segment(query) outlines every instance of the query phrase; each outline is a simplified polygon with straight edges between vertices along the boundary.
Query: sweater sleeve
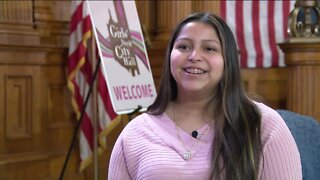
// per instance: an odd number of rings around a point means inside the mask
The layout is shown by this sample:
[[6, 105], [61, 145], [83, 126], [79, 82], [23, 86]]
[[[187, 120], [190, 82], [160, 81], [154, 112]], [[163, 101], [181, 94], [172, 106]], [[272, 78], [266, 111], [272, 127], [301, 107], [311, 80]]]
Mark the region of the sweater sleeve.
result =
[[131, 179], [129, 174], [128, 171], [126, 161], [124, 154], [123, 147], [123, 138], [122, 140], [123, 134], [121, 134], [118, 138], [113, 148], [112, 153], [110, 158], [108, 174], [108, 179], [111, 180], [129, 180]]
[[302, 180], [302, 171], [301, 166], [300, 155], [296, 144], [290, 131], [280, 116], [278, 114], [272, 117], [276, 119], [277, 124], [274, 126], [268, 139], [263, 147], [263, 153], [262, 162], [261, 173], [260, 180], [268, 180], [272, 179], [279, 180]]

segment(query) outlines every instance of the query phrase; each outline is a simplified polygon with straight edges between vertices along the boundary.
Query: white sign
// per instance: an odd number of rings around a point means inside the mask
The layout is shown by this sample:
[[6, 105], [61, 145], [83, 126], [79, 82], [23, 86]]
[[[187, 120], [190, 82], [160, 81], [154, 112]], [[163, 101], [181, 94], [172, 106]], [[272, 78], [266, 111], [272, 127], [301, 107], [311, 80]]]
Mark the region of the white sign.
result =
[[156, 91], [149, 62], [138, 16], [134, 1], [87, 1], [89, 6], [90, 14], [92, 21], [95, 36], [98, 46], [99, 54], [101, 58], [101, 63], [103, 67], [103, 71], [106, 78], [108, 89], [114, 110], [118, 114], [122, 114], [131, 112], [141, 106], [144, 111], [154, 100], [156, 96]]

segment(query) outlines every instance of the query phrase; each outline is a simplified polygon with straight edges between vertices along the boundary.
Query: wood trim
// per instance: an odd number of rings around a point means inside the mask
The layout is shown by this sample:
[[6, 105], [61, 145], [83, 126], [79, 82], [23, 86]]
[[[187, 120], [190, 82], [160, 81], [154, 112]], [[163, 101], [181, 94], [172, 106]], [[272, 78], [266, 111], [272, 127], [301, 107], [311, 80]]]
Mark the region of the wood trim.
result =
[[320, 97], [319, 93], [320, 85], [319, 79], [320, 75], [320, 43], [281, 43], [280, 48], [285, 52], [285, 62], [289, 67], [289, 77], [288, 82], [289, 86], [288, 99], [288, 103], [287, 105], [289, 110], [302, 114], [312, 116], [320, 121]]

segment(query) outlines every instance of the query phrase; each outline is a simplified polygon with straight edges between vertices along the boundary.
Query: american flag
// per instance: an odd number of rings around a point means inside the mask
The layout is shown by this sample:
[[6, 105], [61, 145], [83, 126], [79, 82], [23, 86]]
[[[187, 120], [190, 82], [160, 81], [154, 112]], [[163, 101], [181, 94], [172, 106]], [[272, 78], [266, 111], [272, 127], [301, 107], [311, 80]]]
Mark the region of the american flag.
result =
[[284, 42], [287, 37], [287, 24], [289, 15], [294, 6], [295, 1], [291, 1], [287, 0], [279, 1], [270, 0], [262, 1], [255, 0], [251, 1], [244, 1], [240, 0], [234, 1], [223, 0], [221, 3], [221, 16], [227, 23], [229, 25], [235, 36], [240, 54], [240, 64], [242, 68], [257, 68], [280, 67], [284, 67], [284, 55], [277, 44], [278, 43]]
[[[80, 119], [81, 110], [84, 108], [84, 102], [89, 90], [90, 83], [93, 79], [94, 66], [93, 65], [92, 53], [99, 54], [96, 52], [92, 52], [93, 50], [92, 43], [93, 32], [88, 8], [86, 1], [73, 1], [71, 9], [70, 34], [70, 42], [68, 60], [68, 86], [72, 94], [72, 105], [76, 113], [77, 119]], [[80, 171], [81, 171], [90, 164], [93, 158], [94, 147], [93, 112], [97, 112], [99, 140], [98, 151], [100, 154], [106, 146], [106, 141], [105, 137], [120, 120], [120, 116], [117, 116], [112, 107], [104, 75], [102, 72], [102, 65], [98, 72], [97, 83], [97, 109], [93, 109], [93, 105], [92, 103], [88, 103], [84, 113], [79, 137], [80, 145], [80, 160], [81, 158]], [[93, 98], [91, 94], [89, 101], [90, 102]]]

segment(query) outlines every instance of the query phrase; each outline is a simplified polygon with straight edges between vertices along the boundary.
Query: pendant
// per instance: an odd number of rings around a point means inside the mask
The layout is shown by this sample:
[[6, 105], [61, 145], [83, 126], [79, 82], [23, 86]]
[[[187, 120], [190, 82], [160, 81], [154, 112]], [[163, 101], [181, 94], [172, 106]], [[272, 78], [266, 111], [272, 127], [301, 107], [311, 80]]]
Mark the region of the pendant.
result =
[[185, 161], [186, 160], [190, 159], [191, 155], [191, 153], [192, 152], [189, 151], [185, 152], [183, 158], [184, 156]]

